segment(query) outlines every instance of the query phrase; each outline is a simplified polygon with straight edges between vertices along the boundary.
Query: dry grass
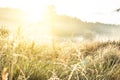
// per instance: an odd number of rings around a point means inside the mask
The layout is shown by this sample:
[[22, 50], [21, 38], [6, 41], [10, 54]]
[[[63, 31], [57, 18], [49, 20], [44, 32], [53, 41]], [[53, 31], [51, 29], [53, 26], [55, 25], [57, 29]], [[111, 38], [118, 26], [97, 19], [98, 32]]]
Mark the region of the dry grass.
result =
[[2, 80], [8, 80], [8, 75], [7, 68], [4, 68], [1, 75], [2, 75]]
[[[98, 42], [90, 42], [92, 43], [86, 42], [77, 43], [70, 41], [58, 42], [54, 41], [54, 45], [41, 44], [28, 40], [26, 40], [25, 36], [24, 38], [20, 36], [19, 32], [19, 36], [15, 36], [11, 39], [9, 35], [3, 38], [4, 34], [1, 34], [0, 39], [0, 72], [3, 74], [0, 74], [1, 78], [1, 80], [6, 80], [7, 78], [10, 80], [120, 80], [120, 42], [118, 41]], [[3, 32], [4, 31], [0, 29], [0, 31], [2, 31]], [[5, 68], [7, 67], [8, 69]]]

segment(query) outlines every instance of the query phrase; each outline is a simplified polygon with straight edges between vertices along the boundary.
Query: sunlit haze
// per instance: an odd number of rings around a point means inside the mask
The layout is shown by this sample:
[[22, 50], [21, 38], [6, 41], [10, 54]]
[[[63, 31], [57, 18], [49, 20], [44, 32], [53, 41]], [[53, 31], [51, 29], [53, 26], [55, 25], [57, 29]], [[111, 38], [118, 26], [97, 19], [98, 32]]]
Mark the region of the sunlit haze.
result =
[[[19, 16], [19, 12], [18, 11], [18, 16], [16, 12], [14, 17], [14, 14], [10, 13], [11, 14], [4, 14], [9, 18], [7, 20], [5, 17], [4, 21], [10, 20], [8, 21], [12, 22], [12, 20], [18, 22], [19, 25], [19, 20], [15, 19], [18, 17], [22, 18], [21, 19], [21, 21], [20, 26], [22, 23], [23, 27], [23, 31], [25, 31], [25, 33], [27, 37], [33, 40], [38, 40], [42, 38], [44, 42], [46, 40], [51, 40], [52, 35], [69, 36], [67, 35], [71, 36], [72, 34], [76, 35], [80, 35], [81, 33], [86, 35], [87, 33], [91, 35], [95, 33], [91, 31], [93, 30], [90, 30], [84, 27], [85, 25], [80, 24], [78, 23], [81, 21], [83, 21], [83, 24], [84, 24], [84, 20], [86, 22], [91, 22], [95, 23], [98, 22], [108, 24], [120, 24], [120, 14], [119, 10], [118, 13], [116, 10], [120, 8], [120, 1], [116, 0], [0, 0], [0, 7], [6, 8], [10, 8], [21, 9], [25, 11], [25, 16]], [[54, 6], [54, 10], [49, 7], [53, 5]], [[54, 25], [54, 26], [52, 25], [52, 20], [56, 22], [53, 23]], [[87, 26], [91, 26], [89, 24], [85, 23]], [[53, 12], [51, 16], [51, 9], [52, 10], [53, 10], [52, 13]], [[53, 14], [54, 12], [55, 14], [55, 16], [53, 16]], [[13, 18], [14, 19], [10, 19], [9, 17]], [[15, 26], [15, 23], [12, 24]], [[50, 12], [49, 14], [49, 10], [50, 8]], [[73, 19], [76, 17], [77, 19]], [[79, 22], [77, 20], [78, 18], [79, 20]], [[67, 17], [68, 15], [70, 17]], [[48, 9], [48, 14], [47, 12]], [[2, 14], [1, 16], [3, 17]], [[97, 25], [99, 24], [94, 24]], [[69, 30], [68, 28], [69, 25]], [[66, 14], [67, 16], [65, 16]], [[103, 25], [102, 27], [104, 27]], [[55, 12], [54, 11], [55, 9]], [[13, 28], [12, 29], [13, 31]]]
[[119, 14], [114, 12], [117, 8], [120, 8], [120, 1], [118, 0], [0, 0], [0, 5], [1, 7], [5, 7], [20, 8], [25, 10], [31, 12], [28, 19], [32, 19], [34, 21], [40, 19], [43, 13], [42, 13], [47, 6], [51, 4], [55, 5], [57, 13], [62, 14], [64, 14], [77, 17], [85, 21], [91, 21], [95, 22], [97, 21], [107, 23], [114, 23], [119, 24], [120, 22], [120, 12]]

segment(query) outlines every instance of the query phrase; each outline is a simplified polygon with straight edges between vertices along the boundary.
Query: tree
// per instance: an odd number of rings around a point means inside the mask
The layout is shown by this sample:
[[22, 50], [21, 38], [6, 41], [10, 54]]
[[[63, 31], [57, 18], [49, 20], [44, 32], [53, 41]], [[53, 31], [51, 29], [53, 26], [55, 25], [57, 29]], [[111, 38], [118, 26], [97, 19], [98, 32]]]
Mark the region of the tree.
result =
[[120, 8], [119, 8], [114, 11], [119, 12], [120, 10]]
[[49, 5], [46, 10], [45, 13], [44, 17], [45, 15], [45, 20], [46, 20], [50, 21], [54, 19], [56, 15], [56, 10], [54, 5]]

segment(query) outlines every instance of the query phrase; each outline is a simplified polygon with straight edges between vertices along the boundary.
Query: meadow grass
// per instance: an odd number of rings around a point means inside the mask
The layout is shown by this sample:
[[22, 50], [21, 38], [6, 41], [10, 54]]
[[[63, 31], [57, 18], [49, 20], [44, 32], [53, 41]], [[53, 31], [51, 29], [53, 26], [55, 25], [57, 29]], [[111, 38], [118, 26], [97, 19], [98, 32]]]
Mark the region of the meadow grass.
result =
[[25, 39], [27, 38], [20, 35], [20, 31], [18, 29], [18, 33], [14, 34], [11, 39], [11, 32], [7, 29], [1, 26], [0, 31], [0, 74], [0, 80], [10, 80], [120, 80], [120, 41], [115, 41], [99, 42], [95, 41], [91, 42], [78, 42], [80, 43], [70, 41], [68, 40], [61, 42], [54, 41], [53, 44], [38, 44], [37, 42]]

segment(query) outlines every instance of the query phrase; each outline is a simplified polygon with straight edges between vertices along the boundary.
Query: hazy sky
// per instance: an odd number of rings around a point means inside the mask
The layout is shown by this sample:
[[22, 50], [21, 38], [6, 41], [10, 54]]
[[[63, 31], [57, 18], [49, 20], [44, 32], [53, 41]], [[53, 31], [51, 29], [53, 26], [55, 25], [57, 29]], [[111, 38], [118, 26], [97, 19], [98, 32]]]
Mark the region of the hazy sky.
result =
[[43, 10], [46, 6], [50, 4], [54, 4], [56, 7], [57, 12], [61, 14], [66, 14], [71, 16], [75, 16], [83, 20], [92, 21], [98, 21], [106, 23], [115, 23], [120, 24], [120, 12], [118, 13], [114, 11], [118, 8], [120, 8], [120, 0], [0, 0], [0, 6], [3, 7], [8, 7], [21, 8], [27, 10], [34, 10], [32, 11], [36, 10], [36, 12], [39, 10]]

